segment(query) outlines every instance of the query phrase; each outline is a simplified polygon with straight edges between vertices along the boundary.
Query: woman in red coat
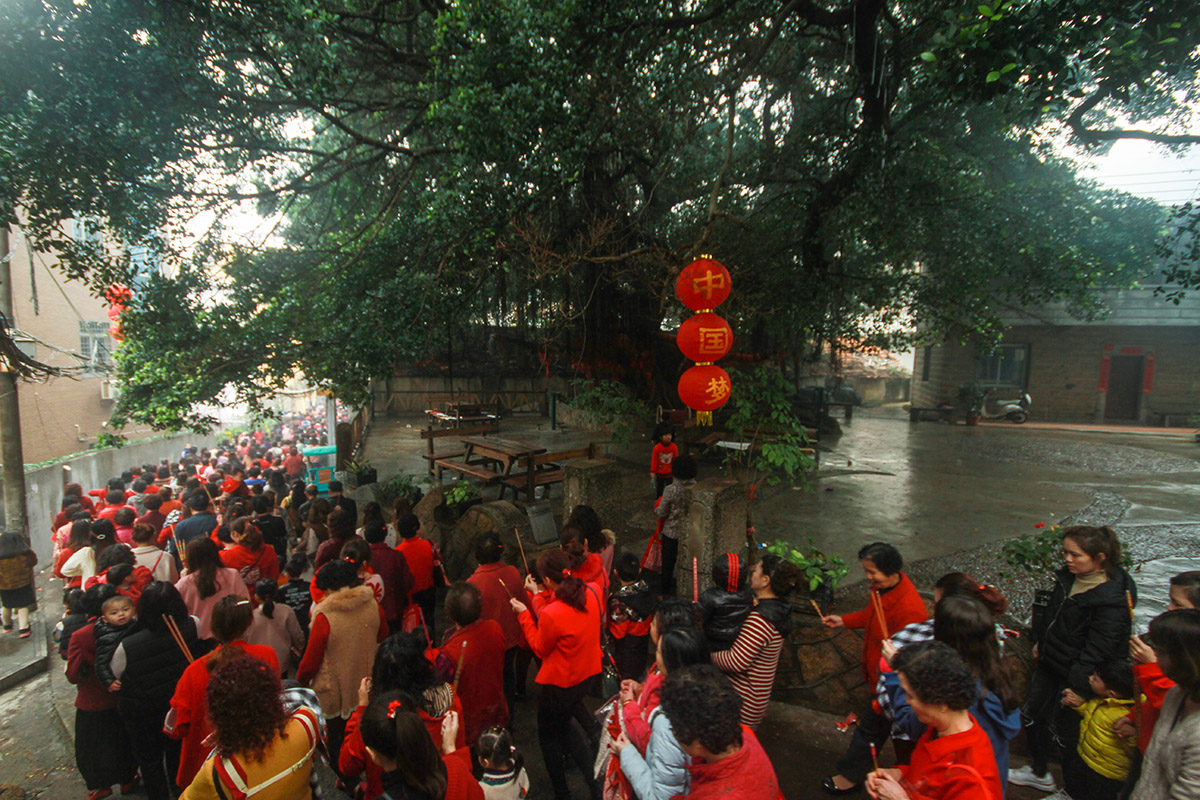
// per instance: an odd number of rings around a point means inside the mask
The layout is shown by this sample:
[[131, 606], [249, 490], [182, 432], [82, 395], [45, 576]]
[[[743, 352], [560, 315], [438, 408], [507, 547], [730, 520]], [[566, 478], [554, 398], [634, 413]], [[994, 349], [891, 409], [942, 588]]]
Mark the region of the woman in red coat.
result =
[[824, 625], [831, 628], [865, 629], [862, 671], [868, 687], [874, 687], [877, 682], [883, 641], [907, 625], [928, 620], [928, 610], [912, 582], [901, 570], [903, 563], [902, 556], [896, 548], [887, 543], [875, 542], [860, 549], [858, 557], [869, 583], [870, 603], [863, 610], [842, 616], [830, 615], [822, 618]]
[[265, 545], [262, 534], [251, 517], [245, 516], [234, 520], [231, 529], [231, 535], [234, 545], [220, 551], [219, 556], [224, 567], [238, 570], [249, 593], [253, 593], [254, 586], [261, 579], [277, 580], [280, 574], [278, 557], [274, 548]]
[[467, 742], [474, 744], [485, 729], [495, 726], [508, 727], [509, 710], [504, 693], [503, 675], [505, 652], [503, 631], [495, 620], [480, 618], [482, 602], [479, 590], [468, 582], [455, 582], [447, 592], [444, 606], [447, 617], [456, 625], [448, 633], [441, 649], [456, 666], [455, 682], [463, 705], [462, 725]]
[[164, 730], [170, 737], [183, 741], [176, 783], [181, 787], [189, 786], [211, 751], [213, 746], [204, 742], [213, 731], [207, 715], [206, 694], [211, 672], [231, 658], [248, 655], [266, 664], [278, 675], [279, 668], [275, 652], [270, 646], [248, 644], [240, 639], [254, 620], [250, 601], [229, 594], [217, 602], [211, 617], [211, 632], [220, 644], [217, 649], [191, 663], [184, 672], [171, 699], [172, 721], [170, 713]]
[[[538, 737], [554, 792], [555, 800], [568, 800], [571, 796], [566, 780], [564, 757], [569, 753], [588, 783], [593, 798], [599, 798], [600, 786], [593, 778], [593, 755], [570, 720], [588, 716], [582, 702], [591, 680], [601, 669], [600, 635], [602, 620], [601, 606], [596, 592], [573, 574], [570, 557], [562, 549], [542, 552], [536, 569], [553, 597], [541, 610], [536, 621], [524, 603], [514, 598], [510, 602], [518, 617], [533, 652], [543, 662], [535, 680], [540, 688], [538, 704]], [[532, 576], [527, 576], [526, 590], [535, 594], [538, 588]]]
[[362, 736], [368, 755], [382, 770], [383, 790], [392, 798], [426, 797], [432, 800], [485, 800], [483, 790], [473, 776], [468, 749], [454, 747], [459, 735], [458, 714], [450, 712], [441, 730], [442, 752], [431, 740], [422, 718], [413, 710], [412, 699], [400, 692], [383, 695], [374, 699], [362, 715]]
[[911, 707], [921, 722], [929, 726], [918, 742], [908, 765], [895, 769], [876, 770], [869, 775], [866, 782], [868, 793], [877, 800], [1002, 800], [1003, 794], [993, 748], [987, 735], [967, 709], [976, 701], [976, 678], [954, 649], [943, 642], [929, 641], [910, 645], [897, 652], [893, 664]]

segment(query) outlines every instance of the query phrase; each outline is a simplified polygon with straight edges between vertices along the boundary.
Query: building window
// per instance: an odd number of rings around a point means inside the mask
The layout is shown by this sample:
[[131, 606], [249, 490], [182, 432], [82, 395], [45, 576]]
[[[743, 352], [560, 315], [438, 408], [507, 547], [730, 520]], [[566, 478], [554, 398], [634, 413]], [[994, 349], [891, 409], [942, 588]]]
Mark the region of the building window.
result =
[[929, 382], [931, 377], [931, 366], [933, 351], [932, 345], [926, 345], [923, 349], [923, 360], [921, 374], [921, 378], [922, 382]]
[[111, 371], [112, 365], [110, 340], [108, 330], [111, 323], [105, 322], [94, 322], [80, 321], [80, 354], [86, 360], [85, 373], [92, 374], [106, 374]]
[[984, 387], [1026, 389], [1027, 382], [1030, 346], [1005, 344], [999, 346], [994, 352], [978, 357], [976, 378]]

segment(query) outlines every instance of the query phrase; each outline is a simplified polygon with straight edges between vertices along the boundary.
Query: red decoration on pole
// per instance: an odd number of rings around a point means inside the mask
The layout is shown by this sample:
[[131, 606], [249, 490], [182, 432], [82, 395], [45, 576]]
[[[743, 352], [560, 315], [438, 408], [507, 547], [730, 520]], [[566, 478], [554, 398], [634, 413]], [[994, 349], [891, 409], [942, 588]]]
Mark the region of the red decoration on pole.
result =
[[680, 397], [684, 404], [697, 411], [696, 425], [712, 425], [712, 412], [728, 400], [732, 387], [728, 373], [712, 364], [728, 353], [732, 346], [732, 331], [728, 323], [712, 311], [729, 297], [731, 290], [731, 276], [724, 266], [705, 254], [681, 270], [676, 282], [676, 294], [683, 304], [691, 310], [701, 312], [682, 322], [677, 334], [677, 343], [684, 356], [698, 363], [682, 375], [678, 385]]
[[700, 364], [688, 369], [680, 379], [678, 387], [680, 397], [684, 404], [698, 412], [711, 414], [711, 412], [725, 404], [729, 398], [732, 390], [731, 380], [726, 370], [711, 364]]
[[683, 322], [677, 333], [677, 343], [684, 356], [696, 362], [715, 362], [725, 356], [731, 348], [733, 340], [733, 333], [728, 323], [715, 313], [705, 312], [693, 316]]
[[729, 272], [722, 264], [708, 257], [703, 257], [694, 261], [681, 271], [676, 282], [676, 294], [683, 304], [693, 311], [702, 311], [714, 309], [727, 299], [731, 291], [731, 278]]

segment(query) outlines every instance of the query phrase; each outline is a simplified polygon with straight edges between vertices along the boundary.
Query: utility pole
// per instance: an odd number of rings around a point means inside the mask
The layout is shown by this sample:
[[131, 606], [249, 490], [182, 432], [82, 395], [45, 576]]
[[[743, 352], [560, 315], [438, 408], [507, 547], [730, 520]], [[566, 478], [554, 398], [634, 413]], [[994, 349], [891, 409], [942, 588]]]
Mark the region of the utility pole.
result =
[[[0, 364], [0, 464], [3, 468], [4, 530], [16, 530], [28, 536], [23, 454], [21, 434], [19, 403], [17, 391], [17, 374], [11, 365]], [[2, 335], [11, 335], [14, 318], [10, 269], [11, 256], [8, 225], [0, 222], [0, 310], [8, 326]]]

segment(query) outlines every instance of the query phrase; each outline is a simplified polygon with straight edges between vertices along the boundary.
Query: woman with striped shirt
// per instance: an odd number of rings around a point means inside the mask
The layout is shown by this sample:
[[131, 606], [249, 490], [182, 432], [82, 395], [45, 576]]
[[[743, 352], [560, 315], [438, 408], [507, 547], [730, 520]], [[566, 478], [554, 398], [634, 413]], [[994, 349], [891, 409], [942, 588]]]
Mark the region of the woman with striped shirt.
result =
[[797, 567], [775, 555], [767, 555], [755, 566], [750, 578], [750, 587], [755, 595], [755, 605], [731, 648], [712, 654], [712, 663], [727, 674], [743, 701], [741, 715], [742, 723], [753, 729], [757, 727], [765, 715], [778, 664], [783, 642], [792, 629], [791, 605], [787, 598], [796, 587], [801, 577]]

